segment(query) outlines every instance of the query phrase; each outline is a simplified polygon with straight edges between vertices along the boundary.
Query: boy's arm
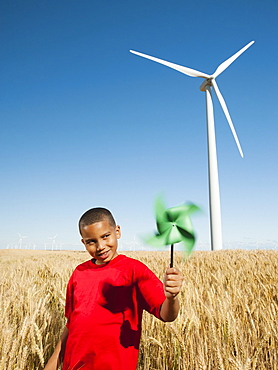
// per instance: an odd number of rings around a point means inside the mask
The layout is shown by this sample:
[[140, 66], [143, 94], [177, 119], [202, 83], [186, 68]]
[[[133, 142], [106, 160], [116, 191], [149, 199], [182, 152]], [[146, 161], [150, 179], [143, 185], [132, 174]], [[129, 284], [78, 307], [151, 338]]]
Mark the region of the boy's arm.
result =
[[183, 277], [178, 269], [174, 268], [167, 268], [164, 278], [164, 286], [166, 298], [161, 307], [160, 314], [163, 321], [169, 322], [174, 321], [178, 315], [180, 306], [179, 301], [177, 296], [181, 289], [182, 284], [183, 280]]
[[44, 369], [45, 370], [57, 370], [61, 363], [63, 362], [66, 343], [68, 335], [68, 330], [66, 326], [57, 345], [52, 355], [46, 365]]

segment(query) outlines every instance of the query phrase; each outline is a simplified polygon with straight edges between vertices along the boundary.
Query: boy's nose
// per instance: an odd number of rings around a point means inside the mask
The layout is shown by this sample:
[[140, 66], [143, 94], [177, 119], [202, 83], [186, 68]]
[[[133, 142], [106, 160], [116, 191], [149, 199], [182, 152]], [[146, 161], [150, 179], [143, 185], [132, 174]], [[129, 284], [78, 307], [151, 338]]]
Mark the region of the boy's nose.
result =
[[99, 242], [97, 246], [97, 250], [101, 250], [105, 248], [104, 247], [103, 242]]

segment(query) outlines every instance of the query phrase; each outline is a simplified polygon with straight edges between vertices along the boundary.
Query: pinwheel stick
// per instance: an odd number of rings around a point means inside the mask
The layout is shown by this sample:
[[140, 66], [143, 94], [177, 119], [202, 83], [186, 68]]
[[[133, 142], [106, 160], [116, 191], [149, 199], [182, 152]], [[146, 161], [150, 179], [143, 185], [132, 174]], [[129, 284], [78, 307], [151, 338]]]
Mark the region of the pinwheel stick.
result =
[[171, 244], [171, 248], [170, 263], [170, 267], [172, 268], [173, 267], [174, 259], [174, 244]]

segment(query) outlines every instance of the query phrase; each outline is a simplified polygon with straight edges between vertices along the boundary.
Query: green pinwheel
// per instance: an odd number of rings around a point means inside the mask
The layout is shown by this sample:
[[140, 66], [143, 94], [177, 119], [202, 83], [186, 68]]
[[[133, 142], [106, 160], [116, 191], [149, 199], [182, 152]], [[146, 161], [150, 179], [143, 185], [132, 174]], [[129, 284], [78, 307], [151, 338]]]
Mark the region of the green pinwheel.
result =
[[155, 205], [156, 221], [158, 233], [147, 240], [149, 244], [157, 247], [171, 245], [171, 257], [170, 266], [173, 267], [174, 244], [176, 243], [183, 242], [184, 248], [187, 255], [191, 253], [195, 243], [195, 235], [190, 217], [190, 214], [201, 209], [193, 204], [186, 204], [166, 209], [165, 208], [164, 203], [161, 197], [157, 199]]

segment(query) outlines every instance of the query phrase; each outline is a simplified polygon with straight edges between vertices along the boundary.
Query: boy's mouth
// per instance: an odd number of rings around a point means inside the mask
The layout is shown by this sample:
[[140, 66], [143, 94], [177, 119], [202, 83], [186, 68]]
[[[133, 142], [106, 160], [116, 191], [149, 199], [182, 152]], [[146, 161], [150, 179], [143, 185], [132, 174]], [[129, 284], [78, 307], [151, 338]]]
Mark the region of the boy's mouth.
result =
[[102, 259], [106, 259], [108, 257], [110, 250], [109, 250], [102, 252], [98, 254], [98, 257]]

